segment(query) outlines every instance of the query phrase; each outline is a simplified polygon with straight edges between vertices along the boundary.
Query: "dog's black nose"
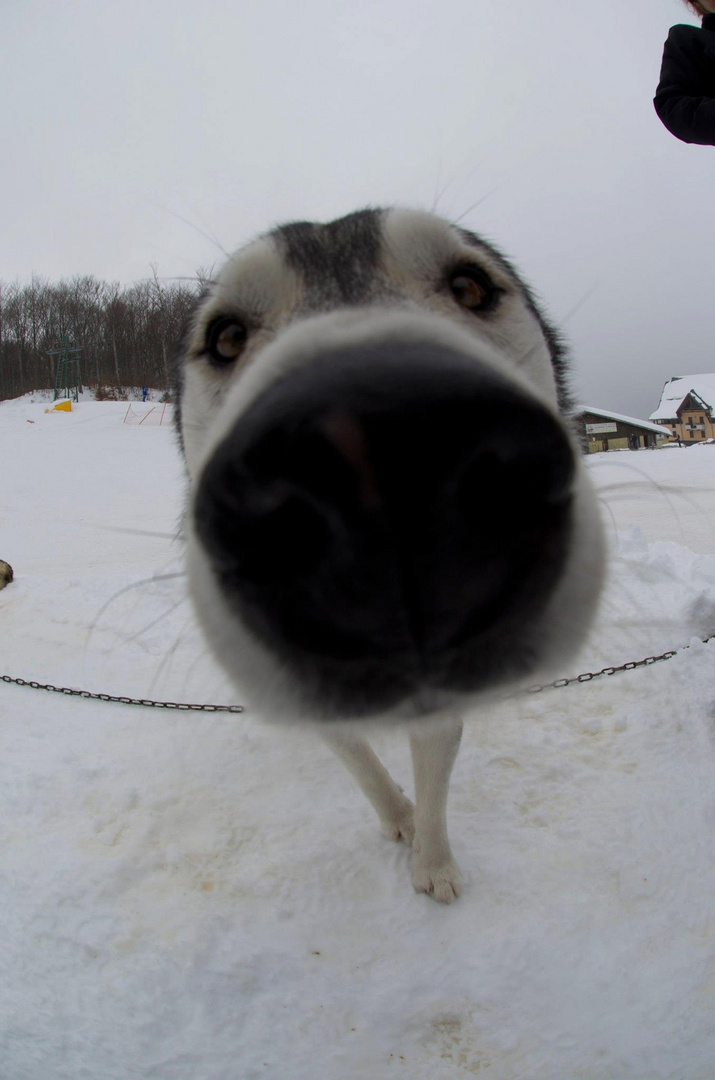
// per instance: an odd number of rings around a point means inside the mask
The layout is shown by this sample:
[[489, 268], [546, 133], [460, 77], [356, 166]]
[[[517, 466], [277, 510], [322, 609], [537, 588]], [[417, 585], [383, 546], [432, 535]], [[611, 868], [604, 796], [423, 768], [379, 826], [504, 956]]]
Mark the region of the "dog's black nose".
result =
[[428, 343], [389, 343], [328, 355], [279, 379], [250, 406], [216, 450], [202, 476], [194, 507], [196, 529], [224, 592], [241, 617], [268, 645], [280, 652], [322, 658], [323, 664], [378, 663], [415, 676], [454, 684], [476, 678], [456, 658], [468, 643], [481, 641], [487, 653], [496, 631], [543, 605], [560, 574], [565, 552], [574, 464], [570, 442], [552, 413], [488, 365]]

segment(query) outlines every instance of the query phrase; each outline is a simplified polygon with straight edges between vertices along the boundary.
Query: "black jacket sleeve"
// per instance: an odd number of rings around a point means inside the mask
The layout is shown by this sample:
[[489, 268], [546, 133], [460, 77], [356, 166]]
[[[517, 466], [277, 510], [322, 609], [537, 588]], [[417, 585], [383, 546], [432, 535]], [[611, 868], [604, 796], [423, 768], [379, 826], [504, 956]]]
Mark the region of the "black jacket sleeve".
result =
[[654, 100], [654, 105], [659, 118], [671, 133], [684, 142], [705, 145], [715, 145], [715, 55], [707, 39], [715, 37], [711, 32], [699, 31], [696, 27], [682, 26], [673, 27], [665, 44], [660, 79]]

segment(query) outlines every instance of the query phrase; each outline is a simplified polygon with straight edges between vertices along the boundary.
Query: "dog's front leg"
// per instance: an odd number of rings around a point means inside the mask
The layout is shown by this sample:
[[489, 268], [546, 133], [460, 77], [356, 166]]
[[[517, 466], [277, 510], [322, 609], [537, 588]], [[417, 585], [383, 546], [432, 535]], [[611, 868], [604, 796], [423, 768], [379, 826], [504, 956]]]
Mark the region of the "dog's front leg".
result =
[[336, 727], [322, 732], [323, 738], [351, 773], [378, 814], [385, 835], [395, 841], [404, 840], [408, 845], [412, 843], [414, 832], [414, 806], [390, 775], [365, 739], [351, 730]]
[[462, 722], [454, 720], [423, 732], [413, 732], [410, 736], [416, 792], [413, 883], [416, 891], [425, 893], [444, 903], [450, 903], [459, 895], [461, 887], [461, 874], [452, 854], [447, 834], [446, 811], [450, 777], [460, 744], [462, 732]]

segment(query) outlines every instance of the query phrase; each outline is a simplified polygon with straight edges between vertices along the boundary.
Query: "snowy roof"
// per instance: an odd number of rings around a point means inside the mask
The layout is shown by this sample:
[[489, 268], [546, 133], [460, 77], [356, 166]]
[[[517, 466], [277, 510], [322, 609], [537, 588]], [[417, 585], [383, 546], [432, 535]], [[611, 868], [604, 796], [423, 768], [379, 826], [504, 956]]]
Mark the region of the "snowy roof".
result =
[[611, 420], [618, 421], [642, 428], [648, 431], [655, 432], [663, 438], [666, 434], [661, 426], [629, 416], [584, 405], [580, 405], [577, 409], [577, 414], [582, 414], [586, 413]]
[[673, 377], [665, 385], [662, 392], [659, 406], [650, 416], [651, 420], [667, 420], [676, 418], [677, 410], [689, 393], [694, 393], [711, 411], [715, 405], [715, 373]]

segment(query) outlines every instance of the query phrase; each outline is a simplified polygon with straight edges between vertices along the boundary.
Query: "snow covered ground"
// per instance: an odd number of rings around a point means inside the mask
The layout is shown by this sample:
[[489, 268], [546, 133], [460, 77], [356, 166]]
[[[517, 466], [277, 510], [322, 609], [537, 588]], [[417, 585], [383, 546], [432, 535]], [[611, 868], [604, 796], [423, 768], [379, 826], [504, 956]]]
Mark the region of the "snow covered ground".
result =
[[[307, 734], [277, 731], [249, 715], [176, 714], [88, 701], [0, 684], [0, 1076], [5, 1080], [355, 1080], [396, 1077], [423, 1080], [713, 1080], [715, 1071], [715, 647], [694, 644], [668, 663], [515, 700], [470, 720], [455, 771], [450, 807], [451, 839], [467, 881], [461, 900], [447, 909], [411, 891], [408, 850], [383, 840], [367, 804], [335, 760]], [[0, 556], [13, 564], [17, 580], [0, 594], [0, 673], [112, 693], [190, 701], [232, 701], [232, 693], [203, 650], [183, 594], [180, 556], [176, 532], [184, 481], [170, 428], [123, 425], [126, 404], [83, 402], [71, 415], [44, 413], [45, 403], [0, 402]], [[590, 461], [614, 529], [611, 578], [596, 633], [570, 674], [657, 653], [715, 630], [715, 446], [593, 456]], [[394, 774], [410, 789], [409, 761], [404, 737], [386, 734], [377, 743]]]

